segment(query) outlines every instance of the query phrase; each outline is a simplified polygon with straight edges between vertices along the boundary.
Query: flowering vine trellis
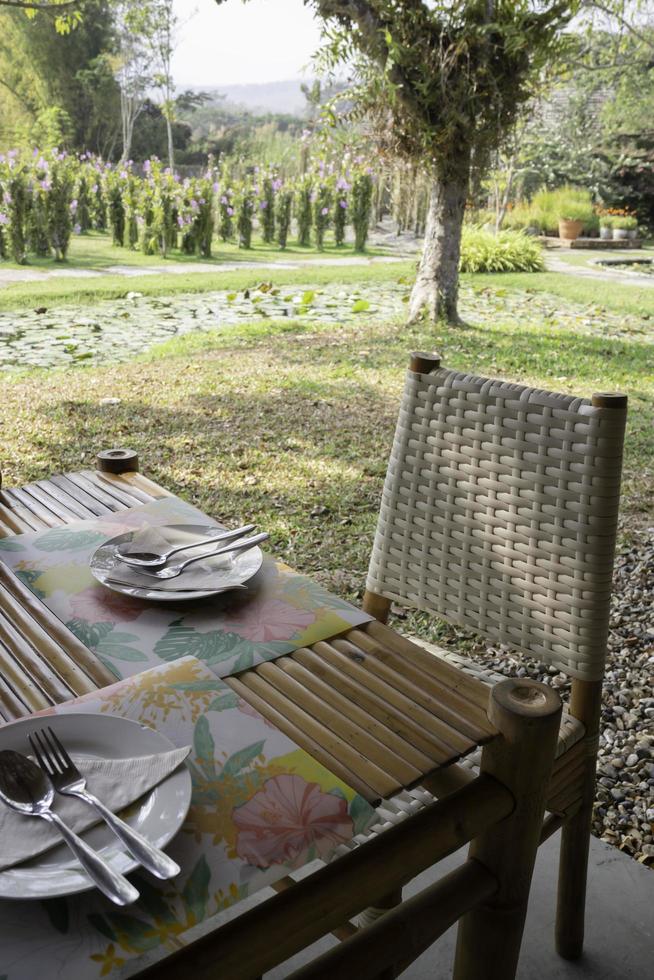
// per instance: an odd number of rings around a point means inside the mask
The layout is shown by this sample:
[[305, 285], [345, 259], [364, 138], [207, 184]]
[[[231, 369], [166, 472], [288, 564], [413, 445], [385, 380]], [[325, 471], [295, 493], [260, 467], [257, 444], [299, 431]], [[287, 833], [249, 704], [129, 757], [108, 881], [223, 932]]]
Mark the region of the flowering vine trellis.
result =
[[368, 235], [375, 176], [362, 158], [344, 155], [338, 164], [321, 159], [309, 165], [303, 176], [288, 178], [275, 167], [245, 166], [241, 160], [217, 166], [211, 158], [202, 174], [183, 178], [154, 157], [137, 166], [131, 162], [110, 164], [86, 152], [76, 157], [57, 150], [42, 152], [35, 148], [31, 155], [14, 150], [0, 156], [0, 257], [23, 264], [31, 254], [65, 262], [72, 234], [110, 230], [114, 245], [165, 256], [178, 248], [185, 254], [211, 257], [214, 232], [225, 242], [237, 241], [240, 248], [251, 249], [254, 231], [258, 230], [264, 242], [287, 248], [294, 219], [298, 244], [307, 248], [314, 240], [319, 251], [325, 247], [326, 234], [332, 229], [336, 246], [344, 245], [347, 226], [352, 225], [356, 250], [364, 251]]

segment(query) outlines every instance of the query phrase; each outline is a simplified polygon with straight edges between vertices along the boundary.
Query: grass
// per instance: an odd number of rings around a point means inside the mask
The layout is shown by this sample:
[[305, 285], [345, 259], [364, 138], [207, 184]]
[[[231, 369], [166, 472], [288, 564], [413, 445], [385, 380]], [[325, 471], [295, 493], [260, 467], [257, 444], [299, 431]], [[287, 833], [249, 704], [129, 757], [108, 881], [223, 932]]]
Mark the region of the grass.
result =
[[336, 282], [349, 283], [381, 283], [413, 274], [413, 263], [409, 261], [390, 265], [337, 266], [316, 266], [290, 270], [245, 269], [175, 274], [153, 274], [140, 276], [108, 275], [92, 279], [53, 278], [49, 280], [14, 283], [0, 288], [0, 311], [7, 311], [66, 305], [85, 306], [99, 301], [121, 298], [131, 291], [153, 296], [203, 292], [222, 289], [235, 290], [251, 288], [264, 280], [273, 279], [278, 286], [300, 284], [321, 286]]
[[[157, 254], [145, 255], [142, 251], [113, 246], [109, 233], [91, 232], [83, 235], [72, 236], [66, 263], [58, 263], [51, 257], [41, 258], [31, 255], [27, 266], [9, 262], [2, 262], [2, 268], [17, 269], [31, 268], [39, 270], [53, 271], [63, 268], [78, 269], [101, 272], [116, 266], [133, 268], [162, 265], [169, 263], [191, 264], [200, 262], [208, 266], [229, 262], [245, 262], [302, 261], [318, 259], [322, 256], [333, 257], [351, 257], [356, 255], [352, 243], [337, 247], [329, 241], [325, 243], [324, 252], [319, 252], [314, 246], [302, 247], [290, 241], [286, 249], [282, 251], [276, 243], [267, 244], [257, 236], [253, 236], [253, 247], [248, 250], [239, 248], [232, 242], [225, 243], [214, 237], [211, 258], [204, 258], [194, 255], [187, 255], [178, 250], [171, 251], [166, 259]], [[373, 256], [387, 254], [388, 249], [370, 248], [366, 254]]]
[[[261, 322], [175, 339], [137, 360], [115, 366], [24, 374], [7, 380], [3, 389], [3, 474], [6, 485], [28, 482], [56, 471], [90, 466], [98, 448], [127, 444], [139, 452], [145, 473], [209, 512], [228, 521], [254, 520], [271, 532], [273, 550], [292, 565], [315, 576], [341, 594], [355, 599], [362, 590], [408, 350], [438, 348], [449, 366], [508, 377], [557, 390], [570, 388], [586, 396], [596, 390], [626, 390], [631, 398], [631, 412], [625, 462], [625, 518], [628, 526], [646, 520], [652, 502], [654, 350], [641, 340], [609, 339], [501, 316], [491, 325], [426, 330], [388, 322], [329, 325]], [[101, 404], [104, 398], [120, 398], [119, 404]]]
[[462, 276], [462, 281], [467, 282], [477, 290], [486, 289], [517, 289], [549, 293], [554, 297], [558, 296], [572, 302], [593, 307], [595, 313], [603, 308], [640, 317], [654, 317], [654, 288], [636, 286], [632, 283], [622, 284], [618, 282], [572, 276], [564, 273], [545, 272], [541, 273], [520, 273], [483, 275], [479, 274]]

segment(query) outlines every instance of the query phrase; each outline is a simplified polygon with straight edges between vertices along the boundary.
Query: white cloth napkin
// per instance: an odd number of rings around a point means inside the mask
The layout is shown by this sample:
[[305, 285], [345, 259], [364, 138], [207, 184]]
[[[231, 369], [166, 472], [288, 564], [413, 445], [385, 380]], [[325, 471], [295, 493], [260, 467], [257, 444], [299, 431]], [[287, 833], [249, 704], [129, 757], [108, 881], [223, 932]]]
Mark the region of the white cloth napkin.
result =
[[[228, 575], [234, 565], [232, 557], [228, 554], [200, 562], [195, 562], [179, 575], [170, 579], [162, 579], [125, 564], [118, 560], [108, 577], [110, 581], [133, 587], [154, 589], [164, 591], [186, 591], [219, 590], [229, 586]], [[148, 526], [136, 532], [130, 542], [122, 545], [120, 550], [127, 554], [132, 554], [149, 552], [155, 553], [163, 553], [172, 547], [183, 543], [194, 544], [198, 541], [197, 533]], [[189, 558], [212, 552], [221, 547], [220, 543], [214, 543], [202, 548], [198, 546], [189, 552], [180, 552], [172, 557], [170, 564], [175, 565]], [[216, 534], [221, 530], [216, 527]]]
[[[79, 770], [87, 778], [87, 788], [115, 813], [120, 811], [160, 783], [184, 762], [190, 750], [189, 746], [154, 755], [127, 759], [94, 759], [72, 755]], [[46, 851], [61, 842], [60, 834], [41, 818], [16, 812], [0, 802], [0, 871], [21, 863]], [[78, 833], [101, 821], [94, 808], [79, 799], [55, 793], [53, 808], [70, 828]]]

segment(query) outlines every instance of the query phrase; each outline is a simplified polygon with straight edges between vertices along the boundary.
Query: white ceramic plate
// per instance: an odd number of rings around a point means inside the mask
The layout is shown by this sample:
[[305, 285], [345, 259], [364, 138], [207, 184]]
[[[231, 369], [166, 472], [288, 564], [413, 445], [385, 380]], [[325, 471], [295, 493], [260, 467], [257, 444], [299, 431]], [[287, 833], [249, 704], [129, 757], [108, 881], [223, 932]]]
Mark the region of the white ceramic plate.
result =
[[[70, 753], [99, 758], [131, 758], [164, 752], [176, 747], [164, 735], [134, 721], [110, 715], [73, 713], [27, 718], [0, 727], [0, 748], [29, 753], [28, 734], [48, 726], [52, 727]], [[83, 871], [66, 845], [62, 844], [16, 867], [0, 871], [0, 899], [41, 899], [78, 893], [95, 887]], [[191, 800], [191, 776], [186, 766], [182, 765], [122, 814], [125, 820], [158, 847], [164, 847], [183, 825]], [[126, 874], [139, 866], [102, 822], [80, 835], [117, 870]], [[29, 821], [39, 818], [25, 816], [25, 827], [29, 833]]]
[[[212, 577], [221, 581], [220, 587], [196, 592], [182, 591], [157, 591], [155, 587], [157, 583], [153, 576], [153, 589], [123, 585], [109, 581], [113, 568], [126, 567], [116, 555], [117, 546], [132, 539], [135, 531], [129, 531], [116, 536], [100, 546], [92, 556], [90, 562], [90, 569], [96, 580], [113, 591], [139, 598], [163, 602], [177, 602], [205, 598], [242, 586], [258, 572], [263, 562], [263, 554], [260, 548], [256, 547], [240, 554], [235, 555], [230, 565], [212, 572]], [[214, 525], [165, 525], [165, 532], [172, 545], [176, 544], [176, 534], [180, 543], [187, 540], [190, 533], [196, 538], [214, 536], [218, 528]], [[174, 557], [173, 561], [190, 557], [192, 553], [186, 554], [182, 553]]]

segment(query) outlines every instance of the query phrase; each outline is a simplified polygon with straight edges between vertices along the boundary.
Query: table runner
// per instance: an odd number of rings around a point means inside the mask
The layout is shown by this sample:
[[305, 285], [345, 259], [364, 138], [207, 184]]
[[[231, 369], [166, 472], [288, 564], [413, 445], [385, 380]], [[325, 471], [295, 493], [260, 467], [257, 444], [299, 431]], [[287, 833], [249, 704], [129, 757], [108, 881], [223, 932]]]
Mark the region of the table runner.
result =
[[101, 712], [138, 720], [165, 734], [178, 746], [191, 744], [192, 804], [185, 824], [167, 850], [182, 865], [182, 875], [166, 883], [140, 873], [130, 876], [142, 893], [136, 905], [119, 910], [97, 892], [45, 901], [0, 901], [0, 980], [71, 977], [80, 980], [131, 975], [139, 969], [136, 957], [159, 947], [172, 951], [184, 944], [184, 932], [317, 857], [328, 859], [332, 851], [371, 825], [376, 814], [369, 804], [263, 718], [194, 657], [185, 657], [41, 713]]
[[168, 497], [129, 510], [44, 531], [33, 532], [0, 539], [0, 558], [106, 666], [117, 678], [129, 677], [162, 662], [172, 661], [188, 654], [196, 656], [221, 678], [370, 621], [371, 617], [281, 563], [268, 558], [247, 592], [227, 593], [199, 603], [156, 603], [115, 593], [96, 582], [89, 569], [89, 557], [105, 541], [125, 531], [148, 524], [187, 523], [216, 523], [190, 505], [176, 497]]

